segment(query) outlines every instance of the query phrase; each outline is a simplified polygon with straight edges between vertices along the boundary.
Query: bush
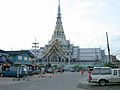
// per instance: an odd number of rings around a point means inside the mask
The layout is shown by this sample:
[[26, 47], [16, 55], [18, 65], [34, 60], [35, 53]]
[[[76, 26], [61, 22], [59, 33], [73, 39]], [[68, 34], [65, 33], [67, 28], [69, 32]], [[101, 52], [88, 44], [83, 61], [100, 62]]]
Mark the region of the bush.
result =
[[77, 64], [77, 66], [76, 64], [73, 68], [77, 71], [83, 70], [83, 67]]
[[115, 64], [109, 63], [105, 63], [104, 66], [107, 67], [116, 68], [119, 67]]

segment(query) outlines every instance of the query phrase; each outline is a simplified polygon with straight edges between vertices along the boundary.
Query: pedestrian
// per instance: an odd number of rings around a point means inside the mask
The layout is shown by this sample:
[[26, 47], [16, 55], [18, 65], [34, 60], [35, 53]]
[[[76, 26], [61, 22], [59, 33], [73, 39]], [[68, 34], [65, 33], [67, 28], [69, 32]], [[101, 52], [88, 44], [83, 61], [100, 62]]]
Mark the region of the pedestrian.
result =
[[90, 70], [89, 70], [88, 74], [89, 72], [89, 74], [90, 76], [92, 71]]
[[81, 69], [80, 74], [83, 75], [84, 73], [83, 69], [82, 71]]
[[43, 74], [40, 76], [44, 78], [45, 76], [46, 78], [45, 73], [45, 68], [41, 68], [41, 73]]
[[92, 79], [91, 74], [89, 74], [88, 76], [89, 84]]
[[42, 73], [41, 68], [39, 74], [41, 75], [38, 77], [42, 77]]

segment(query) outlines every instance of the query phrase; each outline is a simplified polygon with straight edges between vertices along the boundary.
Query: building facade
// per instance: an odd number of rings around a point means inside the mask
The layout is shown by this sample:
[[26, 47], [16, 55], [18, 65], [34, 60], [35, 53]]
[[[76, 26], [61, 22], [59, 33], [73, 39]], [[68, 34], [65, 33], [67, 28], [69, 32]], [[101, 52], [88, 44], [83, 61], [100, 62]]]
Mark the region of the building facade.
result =
[[9, 55], [8, 58], [9, 62], [11, 62], [11, 64], [9, 68], [8, 66], [9, 70], [14, 71], [12, 70], [17, 70], [18, 72], [22, 72], [20, 71], [23, 67], [24, 68], [28, 71], [28, 75], [30, 70], [31, 72], [33, 69], [33, 62], [32, 64], [34, 57], [34, 55], [28, 50], [21, 50], [19, 51], [7, 51], [5, 52]]
[[91, 66], [92, 66], [103, 63], [104, 61], [104, 57], [105, 55], [104, 50], [99, 49], [101, 48], [80, 48], [79, 46], [75, 46], [72, 44], [71, 44], [69, 40], [66, 40], [66, 35], [65, 35], [62, 23], [61, 14], [60, 3], [59, 1], [58, 8], [57, 19], [54, 31], [51, 39], [45, 47], [40, 47], [40, 49], [35, 50], [37, 51], [31, 50], [33, 53], [36, 52], [37, 52], [37, 57], [42, 64], [45, 64], [50, 63], [54, 65], [54, 64], [57, 65], [70, 65], [79, 64], [84, 67]]

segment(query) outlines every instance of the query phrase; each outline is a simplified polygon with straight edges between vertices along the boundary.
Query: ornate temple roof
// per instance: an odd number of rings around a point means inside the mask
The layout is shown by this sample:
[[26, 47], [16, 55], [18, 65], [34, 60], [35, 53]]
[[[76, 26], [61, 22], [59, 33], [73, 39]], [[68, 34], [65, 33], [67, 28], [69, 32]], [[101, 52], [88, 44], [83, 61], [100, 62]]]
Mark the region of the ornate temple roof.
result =
[[54, 32], [52, 36], [52, 38], [49, 42], [46, 48], [43, 52], [44, 52], [42, 56], [42, 58], [48, 57], [52, 55], [53, 54], [57, 55], [57, 56], [61, 57], [61, 56], [65, 58], [67, 58], [69, 57], [65, 55], [66, 51], [66, 49], [65, 49], [61, 46], [65, 46], [69, 45], [68, 41], [66, 39], [63, 28], [62, 23], [61, 16], [60, 1], [61, 0], [59, 0], [58, 4], [58, 8], [57, 19], [55, 27]]
[[65, 54], [65, 50], [61, 49], [61, 48], [58, 41], [56, 41], [58, 40], [54, 41], [53, 45], [46, 51], [48, 52], [45, 52], [43, 57], [41, 58], [43, 58], [47, 56], [48, 57], [54, 52], [59, 56], [63, 56], [64, 58], [68, 58]]
[[60, 42], [62, 43], [60, 44], [66, 45], [67, 44], [66, 37], [64, 33], [62, 22], [61, 17], [61, 13], [60, 4], [60, 0], [59, 0], [58, 7], [57, 19], [56, 24], [53, 35], [52, 34], [52, 39], [50, 40], [49, 45], [51, 45], [56, 39]]

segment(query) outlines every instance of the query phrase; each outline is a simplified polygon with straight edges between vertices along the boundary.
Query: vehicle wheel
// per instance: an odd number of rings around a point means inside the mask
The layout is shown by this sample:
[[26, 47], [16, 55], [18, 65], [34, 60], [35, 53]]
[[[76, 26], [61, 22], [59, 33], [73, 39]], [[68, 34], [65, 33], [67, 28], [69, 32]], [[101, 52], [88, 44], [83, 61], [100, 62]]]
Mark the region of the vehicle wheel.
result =
[[5, 75], [1, 74], [0, 75], [2, 77]]
[[106, 80], [100, 80], [99, 83], [99, 85], [104, 86], [106, 85]]

